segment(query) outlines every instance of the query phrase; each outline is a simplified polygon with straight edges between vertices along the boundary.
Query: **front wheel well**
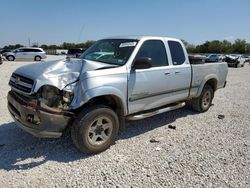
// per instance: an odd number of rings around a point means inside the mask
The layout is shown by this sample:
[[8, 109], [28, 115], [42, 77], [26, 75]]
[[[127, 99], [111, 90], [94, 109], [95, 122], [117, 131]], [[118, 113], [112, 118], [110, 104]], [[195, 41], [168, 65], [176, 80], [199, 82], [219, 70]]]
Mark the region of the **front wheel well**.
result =
[[119, 115], [117, 116], [124, 116], [125, 114], [125, 112], [124, 107], [120, 98], [116, 96], [112, 95], [105, 95], [101, 96], [98, 96], [91, 99], [86, 103], [78, 109], [76, 113], [80, 112], [82, 109], [88, 107], [86, 106], [100, 105], [104, 105], [109, 107]]

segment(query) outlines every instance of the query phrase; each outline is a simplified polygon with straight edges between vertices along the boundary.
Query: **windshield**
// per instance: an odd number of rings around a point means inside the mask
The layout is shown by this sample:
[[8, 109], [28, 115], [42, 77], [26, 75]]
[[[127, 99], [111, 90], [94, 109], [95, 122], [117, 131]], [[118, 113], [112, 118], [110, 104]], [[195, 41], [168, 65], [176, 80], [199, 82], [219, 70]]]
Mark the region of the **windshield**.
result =
[[88, 60], [96, 61], [110, 64], [119, 65], [124, 65], [127, 61], [132, 53], [134, 49], [137, 44], [138, 40], [124, 39], [106, 39], [98, 41], [83, 53], [80, 58]]

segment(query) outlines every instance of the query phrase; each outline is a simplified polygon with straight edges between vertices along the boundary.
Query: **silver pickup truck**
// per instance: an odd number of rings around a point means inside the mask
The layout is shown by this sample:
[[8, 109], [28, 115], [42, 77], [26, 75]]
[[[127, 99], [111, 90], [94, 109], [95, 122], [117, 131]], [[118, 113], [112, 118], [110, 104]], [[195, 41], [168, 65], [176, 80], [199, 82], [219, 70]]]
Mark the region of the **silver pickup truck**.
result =
[[181, 41], [173, 38], [140, 36], [142, 37], [117, 37], [100, 40], [83, 53], [80, 59], [68, 59], [64, 61], [44, 62], [28, 65], [18, 68], [12, 75], [9, 82], [11, 89], [8, 94], [8, 109], [14, 120], [21, 128], [38, 137], [60, 137], [65, 129], [70, 126], [72, 139], [75, 145], [81, 152], [96, 153], [106, 150], [114, 141], [119, 131], [124, 129], [126, 119], [131, 120], [138, 120], [182, 107], [187, 103], [195, 110], [202, 113], [209, 109], [216, 90], [225, 87], [228, 70], [227, 63], [222, 62], [210, 63], [199, 63], [191, 64], [185, 48]]

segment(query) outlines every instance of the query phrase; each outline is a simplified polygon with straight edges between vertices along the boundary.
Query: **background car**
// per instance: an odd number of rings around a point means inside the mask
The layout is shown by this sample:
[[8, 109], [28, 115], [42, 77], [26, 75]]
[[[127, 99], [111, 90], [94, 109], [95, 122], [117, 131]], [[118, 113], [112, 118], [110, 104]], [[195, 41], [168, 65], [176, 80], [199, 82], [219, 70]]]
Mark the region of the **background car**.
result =
[[2, 63], [2, 54], [0, 52], [0, 66]]
[[206, 57], [206, 62], [218, 62], [219, 60], [219, 56], [215, 54], [211, 54]]
[[244, 55], [243, 57], [245, 58], [245, 62], [249, 62], [250, 64], [250, 56], [248, 56]]
[[4, 56], [5, 56], [6, 53], [12, 51], [8, 49], [1, 49], [0, 52], [1, 55]]
[[23, 48], [19, 48], [10, 52], [6, 52], [5, 55], [6, 59], [9, 61], [13, 61], [17, 59], [22, 60], [30, 59], [36, 61], [41, 61], [41, 59], [45, 59], [46, 58], [46, 54], [44, 50], [40, 48], [26, 47], [21, 47]]
[[232, 54], [230, 55], [226, 55], [225, 61], [227, 62], [229, 67], [236, 67], [234, 68], [244, 67], [245, 63], [245, 57], [244, 59], [242, 55], [236, 55]]
[[71, 48], [73, 49], [68, 49], [67, 56], [68, 57], [77, 58], [81, 56], [81, 54], [87, 49], [75, 48]]

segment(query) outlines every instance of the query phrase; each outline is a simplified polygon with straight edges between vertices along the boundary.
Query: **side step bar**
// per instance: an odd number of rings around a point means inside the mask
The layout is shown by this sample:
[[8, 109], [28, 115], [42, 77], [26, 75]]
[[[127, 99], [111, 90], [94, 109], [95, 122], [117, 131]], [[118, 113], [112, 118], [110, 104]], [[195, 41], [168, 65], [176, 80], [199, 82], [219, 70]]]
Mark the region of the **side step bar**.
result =
[[187, 104], [184, 102], [180, 103], [177, 103], [179, 104], [173, 106], [169, 106], [165, 108], [159, 109], [155, 111], [149, 112], [142, 114], [133, 115], [129, 115], [126, 119], [131, 120], [138, 120], [146, 118], [159, 114], [174, 110], [184, 107]]

